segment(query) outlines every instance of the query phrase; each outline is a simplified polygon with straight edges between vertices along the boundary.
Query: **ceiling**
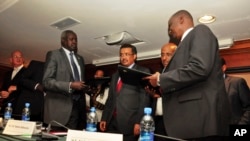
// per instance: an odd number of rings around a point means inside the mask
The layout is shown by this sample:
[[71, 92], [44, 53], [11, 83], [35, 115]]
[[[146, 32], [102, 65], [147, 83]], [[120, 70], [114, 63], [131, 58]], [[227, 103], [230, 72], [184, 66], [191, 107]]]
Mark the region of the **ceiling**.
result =
[[244, 0], [239, 1], [235, 0], [208, 0], [204, 1], [198, 0], [184, 0], [180, 1], [172, 0], [0, 0], [0, 65], [9, 66], [9, 62], [10, 52], [17, 49], [22, 51], [27, 62], [33, 59], [43, 61], [45, 60], [45, 56], [47, 51], [60, 48], [60, 35], [63, 30], [60, 30], [51, 26], [50, 25], [66, 17], [72, 17], [81, 23], [65, 29], [74, 30], [78, 36], [78, 53], [84, 57], [87, 64], [95, 63], [105, 61], [113, 61], [113, 63], [118, 61], [119, 45], [107, 45], [101, 37], [107, 35], [125, 31], [135, 36], [136, 38], [144, 41], [144, 43], [135, 45], [138, 51], [138, 59], [143, 59], [148, 56], [155, 57], [154, 54], [160, 54], [160, 47], [169, 40], [167, 33], [167, 24], [168, 20], [172, 14], [181, 9], [186, 9], [192, 14], [196, 24], [198, 24], [197, 19], [201, 16], [207, 14], [211, 14], [217, 17], [215, 22], [208, 25], [220, 41], [231, 37], [234, 40], [250, 39], [250, 0]]

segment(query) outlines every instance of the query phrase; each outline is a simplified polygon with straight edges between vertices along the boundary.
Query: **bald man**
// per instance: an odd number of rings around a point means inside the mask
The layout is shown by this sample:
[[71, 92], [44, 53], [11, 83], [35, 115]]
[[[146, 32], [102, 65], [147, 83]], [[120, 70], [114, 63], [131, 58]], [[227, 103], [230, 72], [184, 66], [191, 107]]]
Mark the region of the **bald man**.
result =
[[199, 140], [220, 139], [220, 136], [224, 136], [229, 135], [228, 125], [230, 120], [230, 116], [229, 103], [226, 92], [225, 87], [222, 70], [221, 69], [218, 43], [217, 38], [207, 26], [202, 24], [195, 26], [192, 15], [187, 10], [179, 10], [171, 16], [168, 22], [168, 31], [171, 36], [179, 41], [179, 43], [174, 55], [163, 73], [156, 73], [151, 76], [147, 77], [152, 86], [160, 86], [162, 91], [163, 117], [165, 130], [169, 136], [178, 138], [194, 140]]
[[[11, 53], [10, 60], [9, 60], [13, 68], [13, 69], [5, 74], [3, 79], [3, 83], [2, 87], [0, 91], [1, 98], [3, 98], [1, 113], [3, 113], [5, 108], [7, 105], [7, 103], [12, 103], [13, 110], [15, 110], [15, 106], [17, 101], [17, 99], [20, 93], [21, 89], [19, 88], [21, 79], [22, 79], [22, 75], [26, 68], [24, 66], [24, 58], [22, 52], [18, 50], [16, 50]], [[13, 118], [20, 118], [20, 116], [15, 117], [14, 115]], [[19, 115], [22, 113], [14, 113]]]
[[[145, 90], [146, 90], [148, 94], [150, 94], [153, 99], [152, 107], [154, 115], [155, 127], [155, 133], [157, 134], [164, 135], [166, 136], [167, 134], [165, 130], [163, 120], [162, 103], [162, 99], [160, 91], [159, 91], [156, 89], [151, 89], [148, 87], [146, 87]], [[177, 47], [178, 46], [173, 43], [167, 43], [163, 45], [161, 49], [161, 62], [163, 66], [163, 70], [160, 72], [164, 72], [164, 71], [168, 65]], [[166, 139], [159, 137], [155, 136], [154, 140], [157, 141], [166, 141]]]

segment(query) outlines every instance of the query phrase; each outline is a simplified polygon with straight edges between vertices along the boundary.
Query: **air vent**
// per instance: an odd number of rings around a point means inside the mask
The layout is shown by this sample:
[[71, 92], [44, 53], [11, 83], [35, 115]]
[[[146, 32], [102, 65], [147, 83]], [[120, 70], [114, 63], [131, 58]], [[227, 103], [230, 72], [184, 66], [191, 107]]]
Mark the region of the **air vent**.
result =
[[55, 22], [50, 25], [51, 26], [58, 29], [62, 30], [73, 26], [81, 23], [80, 22], [80, 21], [77, 20], [71, 17], [66, 17], [64, 18], [63, 18]]

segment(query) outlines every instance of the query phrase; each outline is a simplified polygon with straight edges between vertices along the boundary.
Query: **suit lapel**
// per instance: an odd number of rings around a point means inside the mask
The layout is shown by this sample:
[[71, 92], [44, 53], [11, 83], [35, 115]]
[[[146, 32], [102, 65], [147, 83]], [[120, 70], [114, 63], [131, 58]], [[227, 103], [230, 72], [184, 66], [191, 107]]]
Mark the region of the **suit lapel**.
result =
[[226, 76], [225, 80], [225, 84], [226, 92], [228, 93], [229, 92], [230, 84], [230, 79], [232, 79], [228, 76]]

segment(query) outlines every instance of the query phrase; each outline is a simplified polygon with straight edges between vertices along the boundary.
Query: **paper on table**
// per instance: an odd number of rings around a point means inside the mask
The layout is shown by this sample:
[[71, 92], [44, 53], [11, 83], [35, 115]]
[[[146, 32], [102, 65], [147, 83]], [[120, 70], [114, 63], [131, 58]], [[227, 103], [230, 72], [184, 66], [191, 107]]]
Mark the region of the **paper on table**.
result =
[[68, 130], [67, 138], [66, 141], [71, 141], [75, 140], [79, 141], [77, 140], [86, 141], [84, 140], [89, 141], [123, 141], [123, 135], [121, 134], [104, 133], [94, 132], [82, 131], [76, 130]]

